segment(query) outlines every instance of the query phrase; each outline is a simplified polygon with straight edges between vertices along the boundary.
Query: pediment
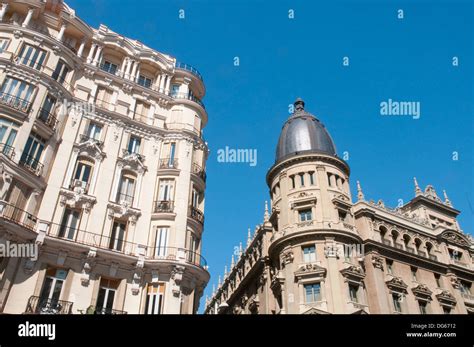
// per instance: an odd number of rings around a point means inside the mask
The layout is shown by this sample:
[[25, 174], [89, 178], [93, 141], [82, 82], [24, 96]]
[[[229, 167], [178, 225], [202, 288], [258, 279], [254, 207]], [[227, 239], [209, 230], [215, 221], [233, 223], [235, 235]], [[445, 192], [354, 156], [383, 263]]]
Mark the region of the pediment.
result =
[[453, 230], [446, 230], [440, 234], [440, 237], [447, 242], [453, 244], [464, 247], [469, 247], [470, 243], [466, 236], [457, 231]]
[[387, 287], [393, 290], [405, 292], [408, 286], [407, 285], [401, 278], [398, 277], [394, 277], [387, 281], [386, 282]]

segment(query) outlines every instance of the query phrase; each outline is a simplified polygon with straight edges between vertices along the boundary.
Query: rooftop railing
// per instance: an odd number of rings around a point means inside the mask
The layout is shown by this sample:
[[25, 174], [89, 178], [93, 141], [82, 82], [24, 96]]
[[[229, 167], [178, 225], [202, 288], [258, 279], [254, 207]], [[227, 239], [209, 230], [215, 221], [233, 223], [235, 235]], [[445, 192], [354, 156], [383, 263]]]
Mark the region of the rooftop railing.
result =
[[177, 69], [189, 71], [190, 72], [200, 79], [202, 82], [203, 80], [203, 78], [199, 71], [191, 65], [179, 62], [176, 62], [175, 68]]

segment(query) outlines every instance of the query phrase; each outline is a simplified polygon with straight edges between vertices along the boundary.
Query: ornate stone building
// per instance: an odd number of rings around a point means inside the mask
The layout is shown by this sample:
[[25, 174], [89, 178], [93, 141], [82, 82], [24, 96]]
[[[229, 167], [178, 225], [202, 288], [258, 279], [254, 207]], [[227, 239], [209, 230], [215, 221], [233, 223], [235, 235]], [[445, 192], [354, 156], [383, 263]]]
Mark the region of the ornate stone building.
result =
[[178, 63], [174, 57], [156, 51], [139, 42], [116, 33], [102, 24], [97, 30], [86, 24], [61, 0], [3, 1], [0, 7], [0, 241], [4, 245], [38, 244], [39, 258], [0, 257], [0, 313], [195, 313], [209, 276], [204, 258], [200, 255], [204, 218], [205, 164], [209, 152], [201, 134], [208, 118], [202, 99], [206, 93], [202, 76], [190, 66]]
[[380, 199], [377, 203], [365, 199], [361, 186], [357, 181], [357, 197], [353, 203], [349, 183], [350, 170], [347, 163], [337, 156], [335, 146], [323, 124], [304, 109], [304, 101], [296, 100], [294, 112], [283, 126], [277, 147], [275, 164], [268, 171], [267, 178], [272, 204], [271, 213], [266, 206], [263, 224], [258, 225], [253, 236], [249, 233], [245, 250], [241, 247], [236, 259], [232, 258], [230, 272], [225, 271], [223, 281], [219, 280], [211, 298], [206, 300], [206, 313], [238, 314], [247, 313], [263, 314], [390, 313], [474, 313], [474, 296], [472, 292], [474, 243], [471, 237], [463, 233], [456, 219], [459, 211], [454, 208], [444, 192], [444, 200], [440, 199], [431, 184], [422, 191], [415, 178], [415, 198], [397, 209], [388, 208]]

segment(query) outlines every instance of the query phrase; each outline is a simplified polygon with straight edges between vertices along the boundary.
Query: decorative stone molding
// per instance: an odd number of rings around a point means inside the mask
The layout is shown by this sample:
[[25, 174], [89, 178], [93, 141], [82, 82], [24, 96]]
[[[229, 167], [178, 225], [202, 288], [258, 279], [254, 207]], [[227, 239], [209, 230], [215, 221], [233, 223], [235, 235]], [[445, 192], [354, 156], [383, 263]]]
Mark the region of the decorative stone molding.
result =
[[373, 254], [371, 257], [371, 261], [374, 267], [383, 270], [384, 268], [384, 259], [380, 256], [377, 254]]
[[119, 168], [133, 171], [141, 175], [143, 175], [147, 168], [143, 163], [144, 157], [136, 153], [129, 153], [125, 151], [122, 158], [118, 158], [118, 160], [117, 164]]
[[57, 255], [56, 265], [60, 266], [64, 266], [64, 264], [68, 254], [68, 252], [63, 250], [60, 250]]
[[185, 271], [185, 267], [183, 266], [177, 265], [175, 266], [174, 266], [171, 272], [171, 279], [173, 280], [172, 289], [173, 295], [178, 298], [181, 292], [181, 288], [180, 288], [183, 277]]
[[418, 284], [416, 287], [412, 288], [412, 291], [415, 296], [424, 299], [431, 300], [432, 291], [425, 285], [423, 284]]
[[358, 282], [362, 281], [365, 277], [365, 273], [362, 267], [357, 265], [351, 265], [340, 271], [343, 276], [350, 280], [353, 280]]
[[294, 274], [297, 279], [301, 279], [303, 277], [325, 277], [326, 273], [326, 269], [314, 263], [310, 263], [306, 264], [300, 265], [298, 269]]
[[452, 274], [448, 277], [450, 277], [450, 281], [453, 288], [455, 289], [459, 289], [461, 285], [460, 279], [455, 276], [455, 275]]
[[79, 155], [87, 156], [99, 161], [101, 161], [105, 158], [105, 154], [101, 149], [99, 146], [97, 141], [89, 138], [85, 141], [74, 145], [73, 151], [75, 152]]
[[387, 281], [386, 282], [387, 287], [392, 290], [405, 293], [407, 292], [407, 285], [401, 278], [397, 277], [393, 277], [393, 278]]
[[59, 193], [60, 197], [60, 207], [68, 206], [75, 207], [79, 207], [83, 209], [85, 213], [90, 213], [91, 208], [97, 201], [95, 197], [91, 196], [85, 194], [83, 188], [76, 187], [73, 191], [66, 189], [61, 189]]
[[111, 202], [107, 204], [108, 212], [108, 219], [119, 218], [127, 218], [134, 225], [138, 219], [141, 215], [141, 211], [137, 209], [131, 207], [129, 203], [125, 201], [121, 203], [115, 203]]
[[287, 264], [292, 263], [294, 259], [294, 254], [292, 250], [290, 249], [285, 251], [281, 254], [281, 262], [286, 265]]
[[446, 290], [444, 290], [435, 296], [441, 305], [448, 306], [455, 306], [457, 302], [453, 294]]
[[144, 272], [144, 268], [145, 258], [143, 254], [141, 254], [136, 264], [135, 270], [132, 276], [132, 287], [131, 289], [132, 295], [138, 295], [139, 293], [140, 286], [143, 276]]
[[81, 284], [84, 286], [88, 286], [90, 282], [90, 276], [93, 266], [95, 265], [97, 253], [97, 248], [93, 247], [91, 247], [83, 263], [81, 275]]
[[470, 244], [468, 239], [462, 234], [456, 231], [450, 230], [446, 230], [440, 234], [440, 238], [444, 240], [449, 243], [457, 245], [461, 247], [470, 247]]

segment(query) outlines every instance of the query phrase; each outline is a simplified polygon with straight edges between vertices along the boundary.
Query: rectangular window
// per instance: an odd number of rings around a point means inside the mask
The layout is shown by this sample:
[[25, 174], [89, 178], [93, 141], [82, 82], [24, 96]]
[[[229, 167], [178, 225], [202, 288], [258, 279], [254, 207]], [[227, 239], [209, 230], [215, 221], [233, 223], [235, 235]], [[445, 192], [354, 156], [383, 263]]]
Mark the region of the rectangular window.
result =
[[350, 285], [349, 283], [349, 291], [350, 299], [353, 303], [354, 302], [358, 303], [358, 292], [359, 286], [351, 283]]
[[129, 141], [127, 151], [128, 149], [128, 153], [133, 154], [131, 153], [136, 153], [138, 154], [140, 150], [141, 139], [139, 137], [131, 135]]
[[316, 250], [315, 246], [305, 246], [307, 247], [303, 247], [303, 259], [305, 263], [309, 263], [317, 261], [316, 260]]
[[32, 133], [28, 139], [26, 143], [20, 159], [20, 162], [34, 169], [37, 169], [40, 163], [41, 156], [43, 152], [45, 145], [45, 140], [39, 136], [34, 133]]
[[443, 310], [444, 314], [450, 314], [451, 312], [451, 308], [447, 306], [443, 306]]
[[387, 273], [391, 275], [393, 274], [393, 261], [387, 259], [386, 262], [387, 269]]
[[48, 94], [46, 97], [40, 110], [38, 118], [41, 120], [45, 123], [47, 123], [50, 118], [51, 117], [54, 110], [54, 106], [55, 106], [57, 99], [52, 96]]
[[95, 97], [95, 102], [99, 107], [106, 108], [106, 109], [110, 106], [110, 102], [112, 98], [113, 92], [107, 88], [106, 87], [98, 86]]
[[295, 181], [295, 176], [293, 175], [290, 176], [291, 184], [291, 188], [294, 189], [295, 189], [296, 186]]
[[197, 208], [199, 207], [201, 196], [201, 194], [197, 189], [193, 188], [192, 191], [192, 207]]
[[52, 78], [57, 81], [61, 83], [65, 82], [69, 69], [65, 62], [61, 60], [60, 60], [56, 66], [56, 67], [53, 73], [52, 74]]
[[75, 182], [79, 182], [80, 183], [76, 183], [85, 189], [89, 181], [92, 169], [92, 165], [89, 163], [83, 160], [79, 160], [76, 165], [76, 169], [75, 171], [74, 178]]
[[315, 185], [314, 172], [309, 172], [310, 185]]
[[134, 114], [134, 119], [139, 120], [144, 120], [148, 118], [148, 114], [150, 107], [151, 106], [147, 103], [140, 101], [136, 101], [135, 109]]
[[150, 88], [152, 83], [152, 79], [147, 77], [143, 75], [139, 75], [138, 82], [138, 84], [146, 88]]
[[102, 126], [96, 123], [92, 122], [90, 122], [87, 130], [87, 134], [86, 134], [89, 139], [99, 140], [100, 138], [101, 133], [102, 129]]
[[54, 268], [48, 268], [46, 271], [46, 275], [41, 289], [40, 296], [36, 313], [45, 314], [53, 314], [61, 312], [62, 306], [59, 302], [64, 282], [67, 276], [67, 270], [58, 269]]
[[22, 64], [39, 70], [42, 66], [44, 62], [47, 53], [43, 50], [25, 43], [22, 47], [18, 56], [18, 61]]
[[10, 40], [5, 38], [0, 38], [0, 53], [3, 53], [7, 48]]
[[172, 165], [173, 165], [175, 159], [176, 151], [176, 143], [172, 142], [174, 143], [170, 143], [170, 149], [169, 164]]
[[457, 261], [461, 261], [462, 257], [462, 252], [456, 250], [450, 249], [448, 249], [451, 261], [452, 260]]
[[169, 228], [167, 227], [159, 227], [156, 229], [155, 244], [155, 252], [154, 256], [157, 257], [165, 257], [167, 254], [167, 247], [169, 232]]
[[312, 213], [311, 209], [306, 209], [304, 210], [300, 210], [299, 213], [299, 218], [300, 222], [311, 221], [312, 219]]
[[161, 314], [164, 300], [165, 287], [165, 283], [155, 283], [153, 284], [148, 284], [147, 288], [146, 309], [145, 314]]
[[400, 294], [394, 293], [392, 295], [392, 299], [394, 307], [395, 312], [402, 312], [401, 301], [402, 298]]
[[301, 173], [299, 174], [300, 178], [300, 187], [304, 187], [305, 185], [304, 177], [304, 173]]
[[74, 241], [76, 233], [78, 229], [80, 218], [80, 211], [68, 208], [66, 208], [62, 219], [60, 227], [58, 236], [61, 238], [66, 238]]
[[437, 287], [440, 288], [442, 288], [441, 280], [441, 276], [438, 274], [434, 274], [435, 279]]
[[417, 281], [417, 268], [413, 267], [411, 267], [411, 271], [412, 279], [413, 281]]
[[120, 203], [125, 202], [126, 202], [130, 205], [134, 204], [133, 203], [134, 195], [135, 183], [135, 179], [131, 176], [127, 174], [123, 175], [120, 181], [116, 202]]
[[173, 97], [174, 97], [178, 96], [179, 92], [179, 90], [180, 86], [176, 84], [173, 84], [171, 90], [171, 94], [169, 94]]
[[14, 142], [18, 131], [18, 125], [11, 121], [4, 119], [0, 119], [0, 144], [4, 145], [2, 146], [1, 150], [5, 155], [10, 156], [12, 155]]
[[116, 75], [118, 67], [116, 64], [109, 62], [111, 61], [104, 60], [104, 61], [100, 66], [101, 70], [111, 74]]
[[110, 280], [101, 278], [99, 290], [97, 300], [95, 314], [112, 314], [113, 312], [114, 301], [116, 296], [116, 292], [118, 288], [119, 284], [119, 280]]
[[173, 199], [174, 184], [174, 180], [170, 179], [162, 179], [161, 181], [160, 179], [159, 190], [159, 201], [172, 201]]
[[319, 301], [321, 301], [321, 298], [320, 283], [314, 283], [312, 284], [308, 284], [304, 285], [306, 303], [311, 303]]
[[0, 95], [2, 102], [7, 104], [12, 107], [19, 109], [26, 112], [29, 108], [33, 93], [35, 87], [32, 85], [21, 80], [9, 77], [6, 77], [4, 82], [0, 90]]
[[122, 251], [124, 245], [126, 233], [126, 226], [125, 222], [119, 221], [114, 221], [112, 229], [112, 231], [109, 244], [109, 249], [110, 249], [118, 251]]

